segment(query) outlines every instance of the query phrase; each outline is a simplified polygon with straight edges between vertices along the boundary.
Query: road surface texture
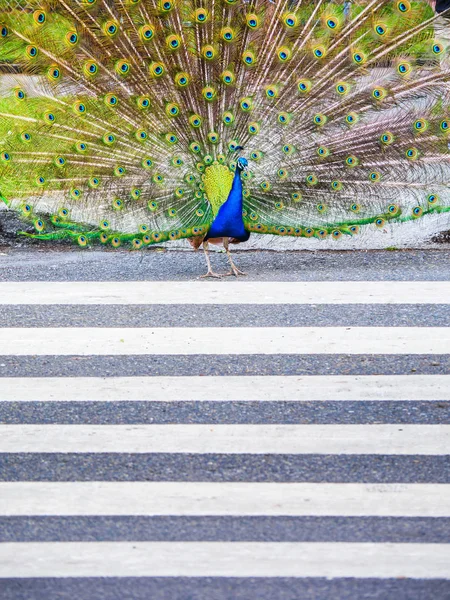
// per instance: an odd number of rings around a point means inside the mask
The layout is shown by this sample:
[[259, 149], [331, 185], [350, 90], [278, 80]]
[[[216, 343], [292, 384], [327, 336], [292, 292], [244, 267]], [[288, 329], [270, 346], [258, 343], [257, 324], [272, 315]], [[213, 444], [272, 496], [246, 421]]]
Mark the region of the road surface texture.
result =
[[[203, 258], [193, 253], [151, 250], [145, 253], [43, 250], [24, 248], [0, 252], [0, 600], [325, 600], [334, 599], [421, 600], [450, 599], [450, 254], [444, 250], [389, 252], [236, 252], [236, 263], [250, 275], [242, 279], [202, 280]], [[218, 272], [226, 269], [224, 254], [214, 254], [213, 263]]]

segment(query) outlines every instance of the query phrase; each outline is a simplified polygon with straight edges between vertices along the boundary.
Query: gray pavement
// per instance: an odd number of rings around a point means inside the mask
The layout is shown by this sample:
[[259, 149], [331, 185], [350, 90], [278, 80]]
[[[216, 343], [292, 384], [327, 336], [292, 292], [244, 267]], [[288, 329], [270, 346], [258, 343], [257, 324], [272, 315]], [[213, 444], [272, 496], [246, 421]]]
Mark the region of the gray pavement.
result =
[[[177, 355], [57, 356], [10, 355], [7, 348], [0, 348], [0, 427], [38, 424], [54, 427], [60, 425], [189, 424], [334, 424], [366, 426], [380, 424], [444, 426], [450, 424], [450, 388], [434, 399], [400, 399], [393, 397], [342, 401], [337, 399], [286, 401], [282, 395], [261, 401], [178, 400], [92, 400], [70, 401], [56, 397], [49, 400], [2, 399], [2, 390], [10, 379], [70, 377], [76, 387], [78, 378], [149, 377], [195, 376], [224, 378], [237, 376], [248, 382], [252, 376], [407, 376], [450, 376], [450, 347], [447, 354], [376, 354], [263, 355], [257, 347], [252, 355], [207, 355], [200, 352]], [[381, 494], [388, 488], [399, 494], [408, 484], [446, 491], [450, 483], [450, 454], [419, 455], [412, 446], [407, 455], [389, 454], [306, 454], [170, 453], [88, 452], [72, 453], [0, 452], [0, 495], [2, 484], [85, 482], [160, 482], [273, 483], [356, 484]], [[224, 542], [371, 544], [375, 550], [384, 544], [450, 544], [450, 510], [413, 516], [399, 495], [394, 512], [404, 507], [404, 514], [314, 514], [314, 498], [310, 514], [293, 515], [244, 514], [44, 514], [36, 499], [36, 513], [18, 514], [5, 512], [0, 496], [0, 543], [16, 542], [20, 546], [30, 543], [107, 542]], [[134, 577], [51, 576], [31, 577], [0, 576], [0, 600], [116, 600], [129, 599], [176, 600], [324, 600], [334, 599], [421, 600], [450, 598], [450, 568], [446, 577], [371, 576], [369, 565], [365, 577], [319, 576], [293, 577], [161, 576], [144, 574]], [[320, 327], [366, 327], [368, 336], [373, 327], [424, 327], [450, 327], [450, 304], [420, 304], [413, 298], [403, 305], [384, 304], [188, 305], [0, 305], [0, 328], [57, 328], [60, 336], [66, 326], [85, 330], [89, 327]], [[236, 252], [236, 263], [250, 274], [240, 281], [265, 281], [269, 287], [283, 281], [373, 281], [388, 286], [390, 281], [450, 281], [450, 252], [443, 250], [351, 252]], [[6, 247], [0, 251], [0, 282], [27, 281], [114, 281], [123, 286], [135, 281], [193, 281], [204, 272], [203, 256], [191, 252], [151, 250], [144, 253], [107, 252], [58, 247], [48, 250]], [[215, 252], [213, 262], [218, 271], [225, 269], [225, 256]], [[229, 278], [220, 282], [226, 295]], [[256, 507], [261, 499], [256, 492], [252, 498]]]

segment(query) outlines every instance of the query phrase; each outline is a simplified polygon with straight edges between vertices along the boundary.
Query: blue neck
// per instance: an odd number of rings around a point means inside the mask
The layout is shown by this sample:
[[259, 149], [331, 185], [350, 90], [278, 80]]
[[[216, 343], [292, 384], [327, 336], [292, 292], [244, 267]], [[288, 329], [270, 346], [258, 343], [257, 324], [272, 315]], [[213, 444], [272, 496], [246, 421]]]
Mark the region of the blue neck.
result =
[[245, 229], [242, 216], [243, 204], [243, 198], [242, 194], [243, 188], [239, 169], [236, 170], [231, 190], [225, 203], [220, 208], [208, 232], [207, 238], [224, 237], [230, 237], [245, 241], [249, 239], [249, 234]]

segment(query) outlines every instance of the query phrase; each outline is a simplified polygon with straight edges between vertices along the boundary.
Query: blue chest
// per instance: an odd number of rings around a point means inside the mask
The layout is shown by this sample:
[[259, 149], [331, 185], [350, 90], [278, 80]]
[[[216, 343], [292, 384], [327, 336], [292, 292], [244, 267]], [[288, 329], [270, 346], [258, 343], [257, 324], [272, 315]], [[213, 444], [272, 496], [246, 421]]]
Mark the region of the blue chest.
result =
[[245, 229], [242, 214], [243, 207], [242, 190], [242, 184], [239, 171], [236, 171], [230, 193], [226, 201], [220, 208], [209, 230], [206, 238], [230, 237], [235, 238], [241, 241], [245, 241], [249, 239], [250, 235]]

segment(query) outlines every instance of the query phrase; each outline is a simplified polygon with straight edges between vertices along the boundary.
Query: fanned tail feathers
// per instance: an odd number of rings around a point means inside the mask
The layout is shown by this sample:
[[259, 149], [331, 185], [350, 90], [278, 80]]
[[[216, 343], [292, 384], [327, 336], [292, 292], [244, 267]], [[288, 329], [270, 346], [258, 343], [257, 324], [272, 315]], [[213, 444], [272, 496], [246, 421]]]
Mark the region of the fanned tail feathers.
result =
[[34, 224], [36, 238], [48, 239], [71, 238], [83, 247], [94, 241], [137, 248], [158, 242], [205, 235], [231, 185], [239, 145], [250, 164], [244, 178], [244, 220], [247, 230], [255, 233], [319, 238], [357, 235], [362, 228], [383, 228], [387, 222], [417, 221], [429, 214], [450, 212], [448, 135], [450, 128], [448, 109], [450, 72], [447, 43], [435, 35], [436, 18], [426, 2], [371, 0], [345, 14], [343, 5], [325, 1], [282, 2], [219, 0], [51, 0], [31, 3], [27, 9], [0, 12], [0, 60], [12, 65], [0, 79], [0, 198]]

